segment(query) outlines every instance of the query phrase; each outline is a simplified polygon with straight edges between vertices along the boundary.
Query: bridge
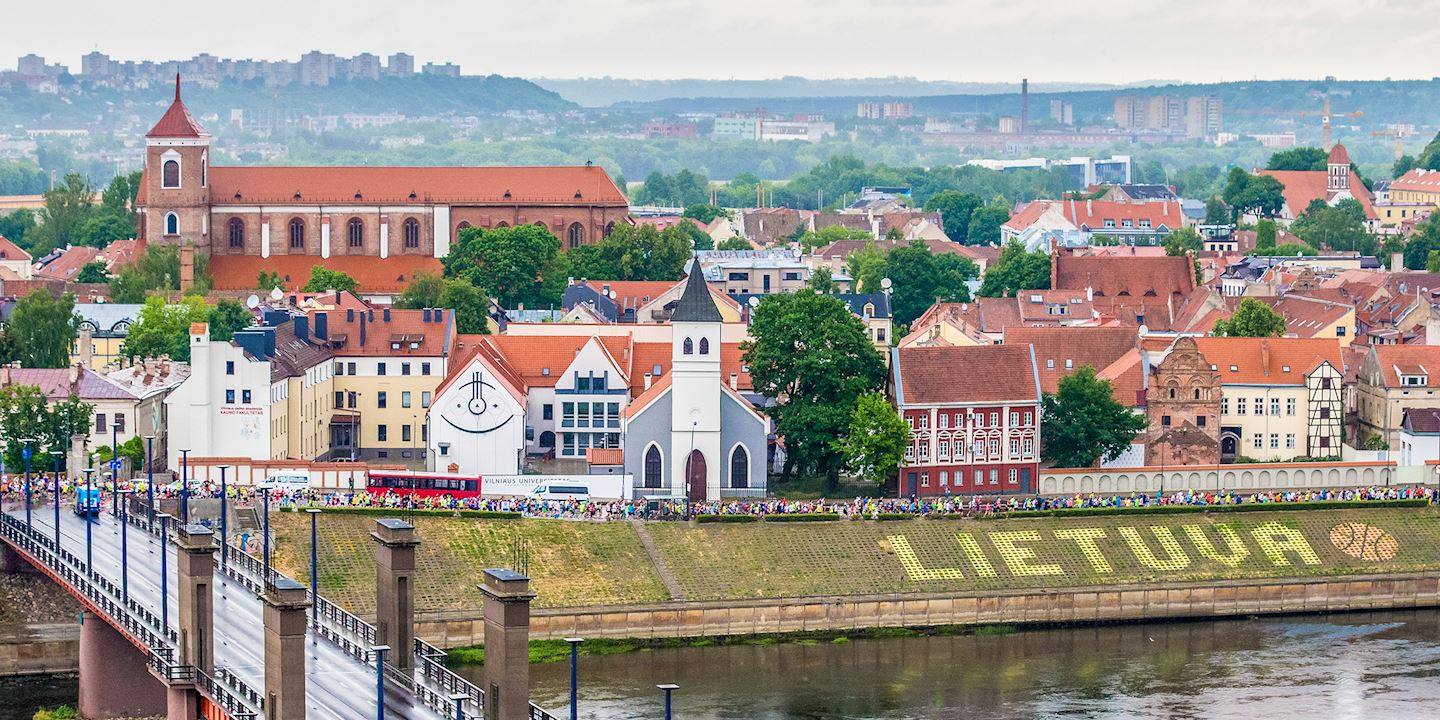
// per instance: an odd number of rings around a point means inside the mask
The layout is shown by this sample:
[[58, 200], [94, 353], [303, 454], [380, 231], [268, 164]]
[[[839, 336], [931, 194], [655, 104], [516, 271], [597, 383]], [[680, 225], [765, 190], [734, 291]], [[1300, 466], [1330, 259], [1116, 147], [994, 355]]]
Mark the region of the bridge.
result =
[[397, 519], [378, 519], [376, 533], [378, 619], [372, 625], [335, 604], [228, 543], [217, 543], [211, 529], [112, 499], [97, 517], [85, 518], [36, 496], [29, 507], [7, 507], [0, 517], [0, 541], [6, 567], [33, 566], [77, 598], [84, 608], [80, 637], [80, 712], [90, 718], [163, 715], [169, 720], [352, 720], [375, 717], [408, 720], [554, 720], [553, 716], [528, 701], [528, 632], [530, 592], [527, 578], [505, 570], [485, 570], [486, 645], [493, 648], [484, 679], [494, 696], [487, 707], [485, 692], [443, 666], [445, 653], [413, 635], [414, 528]]

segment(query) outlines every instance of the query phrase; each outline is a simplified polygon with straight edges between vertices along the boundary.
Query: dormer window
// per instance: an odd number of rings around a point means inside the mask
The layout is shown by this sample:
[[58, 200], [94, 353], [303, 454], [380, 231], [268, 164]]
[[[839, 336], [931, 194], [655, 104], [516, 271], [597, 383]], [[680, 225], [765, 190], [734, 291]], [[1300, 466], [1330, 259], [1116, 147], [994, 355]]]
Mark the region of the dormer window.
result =
[[1427, 376], [1423, 375], [1406, 375], [1401, 377], [1401, 384], [1407, 386], [1423, 386], [1427, 384]]
[[1116, 226], [1114, 219], [1104, 219], [1104, 228], [1115, 228]]
[[1145, 218], [1139, 219], [1139, 227], [1144, 228], [1151, 228], [1151, 221]]
[[1125, 228], [1129, 228], [1133, 227], [1133, 223], [1130, 219], [1122, 220], [1121, 226]]

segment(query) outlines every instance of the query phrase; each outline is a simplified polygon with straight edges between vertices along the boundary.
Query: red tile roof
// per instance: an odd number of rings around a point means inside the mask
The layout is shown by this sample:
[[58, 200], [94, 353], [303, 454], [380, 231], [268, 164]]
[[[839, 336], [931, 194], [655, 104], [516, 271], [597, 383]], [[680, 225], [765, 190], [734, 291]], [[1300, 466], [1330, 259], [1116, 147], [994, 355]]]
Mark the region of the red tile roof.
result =
[[1427, 170], [1422, 168], [1415, 168], [1389, 183], [1391, 192], [1398, 191], [1410, 191], [1432, 193], [1440, 193], [1440, 171]]
[[32, 259], [32, 256], [13, 242], [1, 235], [0, 236], [0, 260], [17, 260], [22, 259], [28, 261]]
[[1405, 428], [1413, 433], [1440, 434], [1440, 408], [1413, 407], [1404, 409], [1402, 423]]
[[[1083, 201], [1071, 199], [1060, 201], [1065, 218], [1077, 226], [1092, 229], [1104, 229], [1106, 220], [1114, 221], [1116, 227], [1121, 227], [1126, 219], [1132, 221], [1134, 229], [1178, 228], [1184, 223], [1180, 202], [1150, 202], [1140, 203], [1094, 200]], [[1141, 228], [1141, 220], [1149, 220], [1150, 228]]]
[[1022, 231], [1037, 221], [1046, 211], [1052, 201], [1043, 201], [1037, 200], [1027, 204], [1009, 218], [1002, 226], [1015, 231]]
[[[44, 266], [34, 274], [37, 278], [70, 281], [74, 279], [85, 265], [99, 257], [101, 251], [97, 248], [82, 246], [72, 246], [64, 251], [61, 255]], [[255, 284], [252, 278], [250, 286]]]
[[1179, 294], [1178, 303], [1195, 288], [1193, 267], [1189, 258], [1165, 256], [1157, 257], [1081, 256], [1058, 250], [1052, 259], [1052, 288], [1059, 289], [1082, 290], [1092, 287], [1097, 297], [1153, 297], [1164, 303], [1173, 294]]
[[[434, 357], [450, 355], [454, 338], [453, 310], [443, 309], [431, 313], [430, 322], [425, 321], [426, 310], [419, 309], [373, 308], [354, 294], [343, 292], [336, 295], [318, 295], [307, 312], [311, 320], [311, 335], [319, 340], [315, 332], [315, 318], [322, 313], [326, 315], [327, 335], [337, 356], [415, 356]], [[365, 315], [366, 343], [360, 345], [361, 314]], [[399, 342], [401, 348], [393, 350], [392, 345]], [[354, 311], [354, 320], [350, 319], [350, 311]], [[409, 348], [413, 342], [418, 348]]]
[[1351, 162], [1346, 149], [1343, 144], [1336, 143], [1332, 148], [1328, 156], [1327, 164], [1342, 164], [1348, 166]]
[[[1317, 199], [1329, 201], [1328, 176], [1327, 171], [1281, 171], [1261, 170], [1256, 174], [1275, 178], [1283, 184], [1283, 196], [1291, 212], [1297, 216], [1303, 213], [1312, 201]], [[1352, 169], [1349, 178], [1349, 193], [1361, 203], [1367, 218], [1376, 219], [1372, 196]]]
[[1440, 346], [1422, 345], [1376, 345], [1371, 348], [1380, 371], [1383, 386], [1389, 388], [1401, 387], [1399, 375], [1424, 375], [1427, 383], [1422, 387], [1433, 388], [1440, 387]]
[[326, 259], [307, 255], [273, 255], [268, 258], [246, 255], [211, 255], [210, 268], [216, 290], [250, 290], [256, 288], [259, 272], [266, 271], [279, 273], [287, 290], [297, 290], [308, 282], [312, 267], [319, 266], [343, 272], [356, 279], [361, 293], [398, 293], [404, 291], [417, 271], [442, 272], [441, 262], [434, 257], [414, 255], [393, 255], [386, 259], [370, 256], [337, 256]]
[[628, 200], [602, 168], [595, 166], [543, 167], [304, 167], [268, 166], [264, 167], [212, 167], [209, 172], [210, 196], [216, 205], [270, 203], [302, 204], [341, 203], [356, 205], [433, 203], [446, 204], [534, 204], [576, 206], [628, 206]]
[[181, 99], [180, 84], [180, 77], [177, 73], [174, 100], [165, 113], [146, 135], [147, 138], [198, 138], [209, 136], [190, 114]]
[[1039, 390], [1033, 351], [1029, 345], [987, 345], [971, 347], [945, 346], [899, 348], [892, 372], [903, 405], [935, 405], [1008, 401], [1039, 402]]
[[1337, 371], [1343, 372], [1344, 367], [1338, 340], [1319, 338], [1195, 337], [1195, 342], [1198, 350], [1215, 369], [1223, 384], [1292, 385], [1303, 385], [1307, 374], [1327, 360]]
[[[1042, 392], [1053, 393], [1058, 390], [1059, 381], [1081, 367], [1090, 366], [1098, 373], [1113, 364], [1128, 352], [1136, 349], [1138, 341], [1137, 328], [1132, 325], [1084, 327], [1036, 327], [1014, 326], [1005, 329], [1004, 340], [1006, 345], [1033, 346]], [[1116, 399], [1127, 404], [1134, 404], [1135, 397], [1132, 390], [1127, 398], [1119, 393], [1117, 388]]]

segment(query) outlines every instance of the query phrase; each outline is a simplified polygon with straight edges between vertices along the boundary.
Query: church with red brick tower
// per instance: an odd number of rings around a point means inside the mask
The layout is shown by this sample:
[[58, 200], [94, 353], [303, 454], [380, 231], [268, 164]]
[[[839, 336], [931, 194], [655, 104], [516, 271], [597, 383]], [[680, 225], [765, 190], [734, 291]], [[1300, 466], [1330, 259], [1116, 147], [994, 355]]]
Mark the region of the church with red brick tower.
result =
[[192, 246], [197, 253], [207, 255], [216, 290], [254, 289], [260, 271], [278, 272], [290, 290], [303, 284], [315, 264], [343, 271], [358, 279], [364, 293], [399, 293], [417, 270], [436, 271], [460, 231], [468, 227], [493, 228], [530, 224], [546, 228], [570, 248], [595, 242], [629, 220], [627, 198], [599, 166], [553, 167], [212, 167], [211, 138], [183, 104], [178, 76], [174, 101], [146, 136], [146, 159], [136, 204], [140, 216], [138, 234], [147, 244]]

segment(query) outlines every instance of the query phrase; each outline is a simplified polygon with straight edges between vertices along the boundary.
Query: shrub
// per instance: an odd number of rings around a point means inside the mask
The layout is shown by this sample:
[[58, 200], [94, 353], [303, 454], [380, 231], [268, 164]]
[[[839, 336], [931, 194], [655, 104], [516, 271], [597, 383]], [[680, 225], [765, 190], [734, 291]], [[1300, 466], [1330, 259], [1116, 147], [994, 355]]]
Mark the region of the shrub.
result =
[[918, 515], [907, 513], [879, 513], [874, 516], [874, 519], [882, 522], [889, 521], [899, 521], [915, 519]]
[[841, 516], [836, 513], [796, 513], [792, 514], [776, 514], [768, 515], [764, 518], [766, 522], [804, 522], [827, 521], [839, 520]]
[[1066, 508], [1047, 510], [1016, 511], [998, 514], [1000, 517], [1013, 518], [1038, 517], [1075, 517], [1125, 515], [1148, 515], [1204, 513], [1291, 511], [1354, 509], [1389, 507], [1426, 507], [1430, 502], [1424, 499], [1402, 500], [1360, 500], [1338, 501], [1286, 502], [1269, 503], [1263, 502], [1251, 502], [1235, 505], [1202, 506], [1178, 505], [1127, 507]]
[[701, 514], [694, 517], [696, 523], [740, 523], [757, 522], [759, 517], [751, 515], [725, 514]]

